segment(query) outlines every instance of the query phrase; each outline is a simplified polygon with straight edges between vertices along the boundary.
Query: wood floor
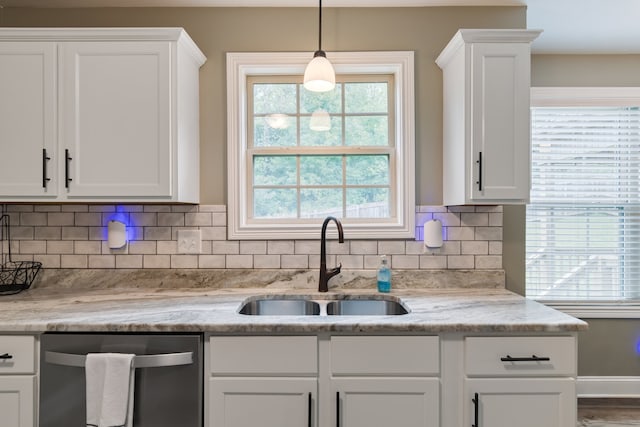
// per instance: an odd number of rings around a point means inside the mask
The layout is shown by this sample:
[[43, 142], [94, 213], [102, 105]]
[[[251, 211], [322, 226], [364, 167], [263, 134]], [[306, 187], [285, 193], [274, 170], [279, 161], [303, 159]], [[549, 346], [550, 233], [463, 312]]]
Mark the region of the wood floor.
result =
[[623, 427], [640, 426], [640, 399], [579, 399], [578, 406], [578, 427]]

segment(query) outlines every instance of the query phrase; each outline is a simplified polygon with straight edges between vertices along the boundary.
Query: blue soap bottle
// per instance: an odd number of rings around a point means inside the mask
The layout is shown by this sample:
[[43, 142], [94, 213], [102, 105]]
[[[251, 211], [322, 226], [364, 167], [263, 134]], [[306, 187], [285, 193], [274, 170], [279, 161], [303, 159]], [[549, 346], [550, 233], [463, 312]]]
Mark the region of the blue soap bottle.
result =
[[377, 273], [377, 286], [379, 292], [388, 293], [391, 291], [391, 271], [388, 264], [386, 256], [382, 254], [381, 259], [381, 263]]

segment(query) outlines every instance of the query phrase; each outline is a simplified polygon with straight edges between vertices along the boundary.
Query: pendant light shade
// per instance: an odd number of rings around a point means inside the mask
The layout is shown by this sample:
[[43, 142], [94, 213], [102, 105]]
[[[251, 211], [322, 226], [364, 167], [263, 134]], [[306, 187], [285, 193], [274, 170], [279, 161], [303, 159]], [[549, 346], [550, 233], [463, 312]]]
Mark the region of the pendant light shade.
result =
[[314, 54], [313, 58], [306, 67], [304, 75], [304, 85], [305, 89], [315, 92], [326, 92], [334, 89], [335, 85], [335, 72], [333, 66], [326, 57], [326, 53], [321, 49], [322, 33], [322, 0], [319, 0], [319, 42], [318, 49]]
[[310, 119], [310, 123], [309, 128], [314, 131], [329, 131], [331, 128], [331, 119], [329, 114], [326, 110], [318, 109], [312, 113], [312, 115]]

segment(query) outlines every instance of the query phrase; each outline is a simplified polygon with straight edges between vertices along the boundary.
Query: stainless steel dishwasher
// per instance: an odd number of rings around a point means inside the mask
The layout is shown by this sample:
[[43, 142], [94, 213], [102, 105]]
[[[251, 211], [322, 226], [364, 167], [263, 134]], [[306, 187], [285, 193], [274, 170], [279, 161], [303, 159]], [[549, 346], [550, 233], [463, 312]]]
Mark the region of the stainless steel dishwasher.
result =
[[131, 353], [136, 355], [133, 362], [135, 370], [134, 412], [133, 427], [203, 427], [203, 385], [202, 334], [116, 334], [48, 333], [42, 335], [40, 365], [41, 369], [39, 427], [84, 427], [86, 423], [86, 396], [84, 362], [86, 354], [102, 352]]

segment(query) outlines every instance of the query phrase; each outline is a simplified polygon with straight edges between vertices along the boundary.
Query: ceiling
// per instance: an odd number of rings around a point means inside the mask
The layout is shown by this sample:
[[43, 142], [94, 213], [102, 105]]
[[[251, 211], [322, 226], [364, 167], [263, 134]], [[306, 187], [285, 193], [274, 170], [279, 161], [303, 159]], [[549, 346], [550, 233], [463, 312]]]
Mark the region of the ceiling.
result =
[[[640, 0], [325, 0], [322, 7], [412, 7], [435, 6], [527, 6], [527, 26], [532, 29], [544, 29], [542, 34], [532, 45], [533, 53], [616, 53], [621, 54], [640, 53]], [[317, 7], [317, 0], [0, 0], [0, 7], [250, 7]]]

